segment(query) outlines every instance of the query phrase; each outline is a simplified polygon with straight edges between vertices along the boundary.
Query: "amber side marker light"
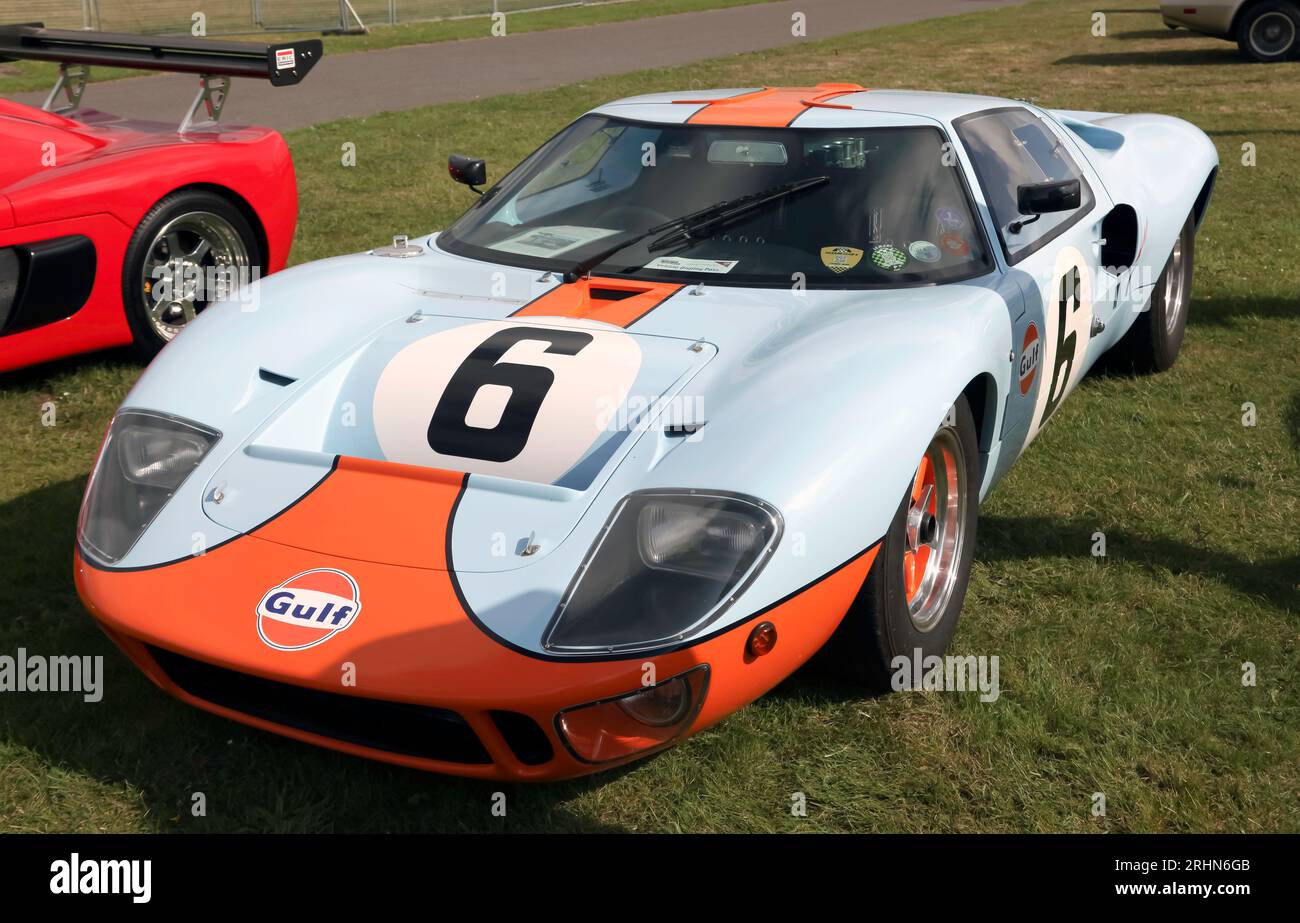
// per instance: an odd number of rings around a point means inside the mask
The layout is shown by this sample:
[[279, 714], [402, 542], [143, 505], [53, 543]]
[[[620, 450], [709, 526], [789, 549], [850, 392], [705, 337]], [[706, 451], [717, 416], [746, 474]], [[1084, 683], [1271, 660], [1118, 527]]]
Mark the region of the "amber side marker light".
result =
[[556, 716], [556, 728], [561, 740], [575, 757], [586, 763], [603, 763], [621, 759], [666, 745], [686, 731], [697, 716], [707, 691], [709, 668], [703, 664], [661, 683], [618, 696], [567, 709]]
[[765, 621], [757, 625], [750, 633], [747, 644], [747, 650], [751, 656], [758, 657], [768, 654], [774, 649], [777, 639], [777, 630], [773, 623]]

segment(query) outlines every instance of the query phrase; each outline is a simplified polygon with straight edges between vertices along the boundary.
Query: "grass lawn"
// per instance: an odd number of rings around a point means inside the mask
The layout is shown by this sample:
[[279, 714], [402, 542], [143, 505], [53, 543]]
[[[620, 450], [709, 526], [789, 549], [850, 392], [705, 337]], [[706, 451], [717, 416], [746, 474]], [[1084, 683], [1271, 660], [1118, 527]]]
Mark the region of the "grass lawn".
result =
[[[431, 830], [710, 831], [1300, 831], [1300, 314], [1300, 174], [1300, 65], [1243, 64], [1230, 44], [1164, 29], [1153, 14], [1113, 13], [1104, 38], [1092, 38], [1092, 0], [1040, 0], [1029, 5], [522, 95], [320, 126], [289, 135], [300, 172], [302, 212], [295, 260], [312, 259], [443, 226], [471, 201], [439, 165], [452, 149], [486, 156], [494, 177], [568, 120], [597, 102], [642, 90], [832, 81], [1028, 96], [1053, 107], [1165, 112], [1191, 119], [1211, 134], [1224, 161], [1216, 197], [1198, 240], [1194, 300], [1182, 357], [1171, 373], [1149, 378], [1091, 375], [982, 509], [976, 562], [953, 652], [1001, 657], [1001, 699], [982, 705], [975, 695], [908, 693], [872, 700], [806, 671], [712, 730], [632, 768], [556, 786], [510, 788], [507, 818], [489, 813], [494, 786], [446, 779], [316, 750], [201, 713], [164, 697], [113, 648], [79, 607], [69, 572], [79, 495], [109, 416], [140, 370], [110, 357], [71, 361], [0, 378], [0, 612], [0, 653], [103, 654], [107, 695], [93, 708], [71, 695], [9, 695], [0, 701], [0, 830], [403, 831]], [[207, 795], [208, 817], [192, 818], [187, 807], [196, 790]], [[339, 165], [344, 141], [358, 143], [358, 166]], [[808, 817], [790, 815], [793, 792], [807, 794]], [[46, 401], [56, 402], [58, 426], [40, 425]], [[1106, 533], [1107, 557], [1089, 554], [1096, 531]], [[1090, 814], [1094, 792], [1106, 794], [1106, 817]], [[1256, 405], [1257, 425], [1242, 426], [1244, 402]], [[1257, 685], [1242, 686], [1246, 661], [1255, 664]], [[1256, 166], [1242, 165], [1243, 144], [1255, 145]]]
[[[212, 38], [261, 42], [279, 42], [307, 38], [323, 38], [326, 54], [332, 55], [487, 36], [492, 23], [490, 17], [476, 17], [396, 24], [371, 24], [369, 33], [358, 35], [321, 35], [320, 31], [299, 33], [263, 32], [246, 35], [220, 35]], [[615, 0], [607, 3], [507, 13], [507, 29], [510, 34], [590, 25], [766, 2], [771, 0]], [[22, 61], [0, 64], [0, 94], [49, 89], [57, 79], [58, 65], [46, 62]], [[92, 68], [91, 81], [118, 79], [142, 75], [142, 71], [122, 68]]]

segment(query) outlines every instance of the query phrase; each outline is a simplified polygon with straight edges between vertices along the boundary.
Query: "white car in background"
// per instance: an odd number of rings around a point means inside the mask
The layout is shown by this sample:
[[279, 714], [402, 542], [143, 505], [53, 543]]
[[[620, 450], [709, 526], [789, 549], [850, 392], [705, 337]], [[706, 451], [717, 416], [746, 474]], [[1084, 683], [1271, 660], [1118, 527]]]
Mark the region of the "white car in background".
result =
[[1196, 32], [1236, 41], [1243, 55], [1254, 61], [1272, 63], [1294, 60], [1300, 52], [1300, 4], [1291, 0], [1209, 0], [1209, 2], [1160, 4], [1164, 23], [1171, 28], [1183, 27]]

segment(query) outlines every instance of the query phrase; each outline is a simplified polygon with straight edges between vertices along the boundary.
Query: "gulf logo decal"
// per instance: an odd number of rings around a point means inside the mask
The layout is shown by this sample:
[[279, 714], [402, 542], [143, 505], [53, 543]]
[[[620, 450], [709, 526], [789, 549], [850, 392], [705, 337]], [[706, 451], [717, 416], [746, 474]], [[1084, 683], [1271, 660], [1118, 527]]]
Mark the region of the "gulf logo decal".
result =
[[343, 571], [321, 567], [298, 574], [266, 592], [256, 607], [258, 633], [263, 642], [274, 649], [286, 651], [303, 650], [322, 643], [350, 626], [359, 614], [361, 602], [356, 580]]
[[1022, 396], [1027, 395], [1032, 388], [1037, 375], [1041, 353], [1041, 342], [1037, 326], [1031, 322], [1028, 326], [1024, 335], [1018, 370], [1019, 378], [1019, 389]]

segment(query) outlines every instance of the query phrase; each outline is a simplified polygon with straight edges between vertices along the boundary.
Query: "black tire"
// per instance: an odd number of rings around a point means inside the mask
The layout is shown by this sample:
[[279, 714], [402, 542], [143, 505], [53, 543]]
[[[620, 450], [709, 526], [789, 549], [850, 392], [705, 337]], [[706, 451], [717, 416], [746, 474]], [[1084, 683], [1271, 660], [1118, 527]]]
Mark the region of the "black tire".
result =
[[1107, 365], [1146, 374], [1167, 371], [1176, 361], [1183, 341], [1190, 304], [1193, 276], [1195, 228], [1195, 218], [1189, 214], [1170, 257], [1155, 286], [1148, 308], [1141, 313], [1127, 332], [1108, 352]]
[[1236, 39], [1241, 53], [1250, 60], [1263, 63], [1274, 63], [1292, 60], [1300, 55], [1300, 11], [1295, 3], [1284, 0], [1265, 0], [1245, 10], [1237, 24]]
[[955, 571], [949, 592], [937, 611], [937, 616], [925, 631], [918, 628], [910, 611], [905, 587], [904, 566], [912, 492], [909, 486], [895, 515], [862, 589], [827, 646], [825, 661], [843, 678], [878, 692], [890, 691], [894, 657], [905, 656], [910, 660], [918, 648], [922, 657], [944, 654], [955, 631], [966, 591], [975, 544], [980, 476], [978, 441], [973, 415], [963, 395], [934, 436], [931, 446], [947, 441], [960, 446], [963, 457], [961, 488], [965, 501], [955, 519], [961, 527], [961, 540], [953, 557]]
[[[222, 235], [228, 235], [231, 254], [238, 254], [240, 248], [254, 279], [262, 273], [263, 256], [257, 235], [246, 217], [231, 201], [216, 193], [204, 190], [183, 190], [168, 195], [152, 207], [139, 223], [128, 244], [123, 262], [122, 291], [124, 310], [133, 335], [133, 350], [142, 361], [148, 362], [170, 340], [156, 326], [150, 315], [151, 292], [143, 284], [146, 264], [161, 232], [175, 222], [207, 216]], [[208, 261], [226, 265], [230, 264], [214, 257]], [[204, 305], [194, 305], [197, 313]]]

